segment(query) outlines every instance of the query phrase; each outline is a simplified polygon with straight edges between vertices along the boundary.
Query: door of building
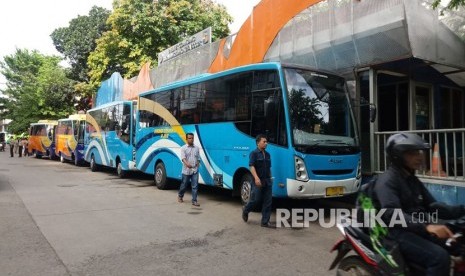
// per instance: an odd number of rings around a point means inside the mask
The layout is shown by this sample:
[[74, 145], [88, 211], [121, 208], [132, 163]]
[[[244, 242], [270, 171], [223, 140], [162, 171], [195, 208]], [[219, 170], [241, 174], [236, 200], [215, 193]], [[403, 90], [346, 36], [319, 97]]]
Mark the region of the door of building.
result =
[[434, 124], [433, 123], [432, 100], [432, 86], [424, 84], [419, 84], [415, 83], [414, 86], [414, 96], [413, 94], [414, 104], [412, 109], [412, 113], [413, 124], [416, 130], [423, 130], [432, 129]]

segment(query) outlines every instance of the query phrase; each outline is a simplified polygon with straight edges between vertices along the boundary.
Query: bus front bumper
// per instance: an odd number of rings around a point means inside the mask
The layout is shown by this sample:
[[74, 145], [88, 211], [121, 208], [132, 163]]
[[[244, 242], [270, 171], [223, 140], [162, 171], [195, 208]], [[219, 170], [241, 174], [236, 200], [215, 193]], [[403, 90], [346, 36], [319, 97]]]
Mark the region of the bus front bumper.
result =
[[300, 198], [305, 199], [318, 198], [335, 197], [342, 196], [354, 193], [358, 191], [361, 185], [361, 179], [351, 178], [350, 179], [338, 180], [332, 180], [328, 181], [324, 180], [310, 180], [305, 182], [299, 181], [292, 179], [287, 179], [287, 191], [288, 197], [293, 198]]

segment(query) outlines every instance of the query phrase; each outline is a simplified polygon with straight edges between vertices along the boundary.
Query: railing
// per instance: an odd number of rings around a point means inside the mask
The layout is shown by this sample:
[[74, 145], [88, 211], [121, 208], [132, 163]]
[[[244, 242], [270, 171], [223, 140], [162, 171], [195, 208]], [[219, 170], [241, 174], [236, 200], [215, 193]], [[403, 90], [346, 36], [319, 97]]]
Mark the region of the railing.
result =
[[[431, 149], [426, 152], [425, 163], [425, 168], [417, 172], [417, 175], [422, 177], [445, 180], [457, 180], [461, 182], [465, 182], [465, 164], [464, 160], [465, 154], [465, 128], [460, 129], [439, 129], [435, 130], [401, 131], [405, 133], [412, 133], [417, 134], [430, 143]], [[384, 149], [387, 139], [393, 134], [400, 132], [375, 132], [375, 169], [376, 173], [380, 173], [386, 170], [389, 164]]]

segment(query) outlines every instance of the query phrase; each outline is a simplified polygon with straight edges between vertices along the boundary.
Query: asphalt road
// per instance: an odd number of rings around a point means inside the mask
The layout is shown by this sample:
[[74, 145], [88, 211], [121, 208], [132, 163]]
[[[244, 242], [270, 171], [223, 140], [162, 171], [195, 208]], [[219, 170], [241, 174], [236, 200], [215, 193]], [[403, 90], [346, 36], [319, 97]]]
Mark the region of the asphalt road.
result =
[[[231, 197], [228, 191], [205, 187], [200, 189], [199, 200], [200, 208], [190, 206], [190, 194], [185, 195], [185, 204], [176, 202], [176, 190], [157, 190], [150, 177], [143, 175], [133, 175], [126, 179], [120, 179], [110, 170], [91, 172], [89, 168], [29, 157], [10, 158], [8, 152], [0, 152], [0, 275], [212, 275], [335, 275], [334, 271], [328, 273], [328, 268], [335, 255], [328, 251], [340, 237], [336, 228], [324, 228], [313, 222], [308, 228], [289, 228], [269, 229], [260, 227], [260, 213], [250, 213], [248, 224], [241, 220], [241, 206], [239, 200]], [[335, 201], [299, 201], [275, 200], [274, 208], [326, 208], [340, 204]]]

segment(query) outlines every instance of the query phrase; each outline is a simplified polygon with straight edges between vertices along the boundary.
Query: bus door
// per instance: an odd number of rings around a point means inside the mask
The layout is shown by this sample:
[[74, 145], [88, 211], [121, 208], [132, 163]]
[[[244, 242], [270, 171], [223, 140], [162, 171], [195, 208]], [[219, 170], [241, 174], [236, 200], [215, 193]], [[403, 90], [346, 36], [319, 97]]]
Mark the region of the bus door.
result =
[[47, 136], [50, 141], [51, 141], [49, 151], [49, 156], [51, 159], [55, 159], [57, 157], [56, 154], [56, 142], [55, 144], [56, 138], [56, 134], [58, 126], [59, 125], [50, 125], [47, 129]]
[[258, 134], [262, 134], [266, 135], [269, 142], [273, 143], [277, 143], [279, 135], [278, 130], [278, 126], [279, 106], [281, 103], [280, 97], [279, 88], [274, 89], [260, 90], [252, 91], [252, 122], [251, 133], [252, 137], [256, 137]]
[[134, 133], [133, 110], [134, 107], [132, 102], [127, 103], [123, 103], [120, 107], [121, 117], [120, 129], [118, 133], [119, 138], [121, 142], [121, 145], [124, 151], [124, 158], [125, 160], [123, 166], [126, 169], [135, 169], [135, 164], [131, 161], [134, 161], [135, 156], [133, 151], [134, 147], [133, 144], [135, 140]]
[[78, 146], [83, 145], [84, 143], [84, 137], [85, 125], [85, 121], [78, 120], [74, 120], [73, 123], [73, 134]]
[[73, 132], [74, 138], [77, 142], [74, 155], [75, 161], [77, 163], [79, 163], [83, 158], [84, 160], [84, 139], [85, 125], [85, 121], [83, 120], [74, 120], [73, 123]]
[[109, 113], [110, 122], [109, 126], [109, 131], [107, 135], [108, 139], [108, 146], [112, 161], [112, 167], [116, 167], [117, 159], [115, 158], [119, 157], [124, 170], [129, 170], [129, 163], [132, 159], [131, 130], [131, 108], [130, 104], [123, 103], [114, 106], [110, 108]]
[[[260, 134], [266, 135], [268, 141], [268, 145], [267, 149], [273, 157], [272, 162], [289, 160], [288, 139], [284, 110], [284, 103], [282, 97], [282, 93], [280, 88], [273, 88], [264, 90], [252, 91], [252, 121], [251, 134], [253, 138]], [[277, 169], [277, 166], [272, 166], [273, 174], [277, 181], [284, 181], [288, 174], [288, 169]], [[282, 192], [277, 186], [273, 186], [273, 195]], [[286, 167], [287, 163], [282, 165]]]

